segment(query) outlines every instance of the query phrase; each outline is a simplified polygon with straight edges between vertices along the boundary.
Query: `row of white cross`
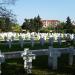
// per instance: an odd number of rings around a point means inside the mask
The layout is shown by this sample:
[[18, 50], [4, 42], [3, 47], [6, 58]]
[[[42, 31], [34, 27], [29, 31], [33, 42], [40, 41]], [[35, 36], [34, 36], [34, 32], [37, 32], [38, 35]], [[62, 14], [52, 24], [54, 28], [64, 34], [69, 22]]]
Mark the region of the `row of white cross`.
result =
[[[15, 43], [13, 38], [13, 40], [9, 39], [8, 41], [6, 37], [5, 40], [9, 46], [10, 49], [13, 43]], [[19, 42], [18, 42], [23, 49], [24, 44], [28, 43], [24, 41], [22, 37], [19, 38]], [[52, 47], [54, 42], [54, 37], [50, 37], [48, 41], [49, 41], [49, 43]], [[42, 46], [45, 44], [45, 39], [41, 37], [39, 41]], [[59, 46], [62, 44], [62, 41], [63, 41], [61, 37], [58, 37], [57, 41]], [[29, 43], [31, 43], [31, 45], [33, 47], [35, 43], [35, 41], [34, 38], [32, 37]], [[75, 42], [75, 37], [73, 40]], [[70, 40], [68, 39], [69, 37], [67, 39]], [[13, 42], [13, 43], [12, 42]]]
[[48, 37], [53, 36], [56, 40], [58, 36], [59, 38], [60, 34], [62, 38], [63, 37], [69, 35], [71, 39], [72, 38], [74, 37], [74, 34], [72, 34], [66, 33], [68, 34], [64, 33], [65, 34], [61, 33], [38, 33], [34, 32], [30, 33], [16, 33], [12, 32], [9, 32], [5, 33], [0, 33], [0, 36], [3, 40], [5, 36], [9, 39], [11, 38], [15, 38], [15, 39], [20, 37], [20, 36], [24, 39], [29, 39], [33, 36], [35, 38], [40, 39], [40, 37], [42, 37], [46, 40]]
[[[73, 55], [75, 55], [75, 51], [74, 48], [57, 48], [49, 47], [48, 52], [48, 64], [50, 68], [52, 66], [53, 69], [57, 69], [57, 61], [58, 57], [60, 57], [62, 53], [69, 53], [69, 65], [72, 65], [73, 63]], [[32, 55], [32, 51], [31, 53], [28, 48], [27, 49], [26, 48], [22, 54], [21, 52], [21, 57], [23, 57], [24, 63], [24, 68], [27, 73], [31, 73], [32, 65], [32, 60], [36, 58], [34, 57], [37, 55], [33, 54]], [[0, 75], [1, 73], [1, 62], [2, 64], [5, 60], [5, 56], [4, 58], [5, 55], [0, 52]], [[44, 55], [44, 54], [43, 53], [43, 55]]]

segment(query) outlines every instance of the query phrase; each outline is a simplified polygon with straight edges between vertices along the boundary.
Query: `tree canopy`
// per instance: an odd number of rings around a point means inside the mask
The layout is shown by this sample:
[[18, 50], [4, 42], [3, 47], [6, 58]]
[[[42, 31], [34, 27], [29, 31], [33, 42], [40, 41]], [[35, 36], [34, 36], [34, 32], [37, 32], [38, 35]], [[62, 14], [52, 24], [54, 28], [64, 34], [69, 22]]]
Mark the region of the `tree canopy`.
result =
[[39, 32], [39, 31], [42, 27], [43, 26], [40, 16], [38, 15], [39, 16], [29, 19], [25, 19], [24, 23], [22, 25], [22, 29], [26, 29], [26, 31], [29, 30], [27, 31], [34, 32]]
[[70, 17], [67, 17], [66, 24], [65, 22], [64, 28], [66, 33], [73, 33], [73, 25], [72, 25]]
[[11, 27], [12, 23], [16, 22], [16, 20], [15, 16], [12, 12], [11, 10], [7, 9], [5, 5], [14, 4], [16, 0], [0, 0], [0, 29], [3, 31], [10, 31], [12, 26]]

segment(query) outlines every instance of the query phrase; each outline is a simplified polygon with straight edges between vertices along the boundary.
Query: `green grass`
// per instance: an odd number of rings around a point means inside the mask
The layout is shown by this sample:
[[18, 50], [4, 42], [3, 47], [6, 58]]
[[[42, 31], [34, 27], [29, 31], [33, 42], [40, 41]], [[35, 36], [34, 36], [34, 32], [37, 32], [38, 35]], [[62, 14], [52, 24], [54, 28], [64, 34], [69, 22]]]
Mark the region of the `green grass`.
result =
[[[75, 61], [72, 66], [69, 66], [68, 63], [68, 54], [63, 54], [58, 60], [58, 69], [56, 70], [52, 70], [52, 69], [48, 67], [48, 56], [37, 56], [35, 60], [33, 60], [33, 66], [32, 71], [32, 75], [74, 75], [75, 73]], [[2, 64], [2, 75], [27, 75], [23, 67], [23, 59], [21, 58], [17, 59], [10, 59], [6, 60], [6, 62]], [[75, 55], [74, 58], [75, 60]]]
[[[11, 48], [8, 47], [10, 46], [3, 44], [0, 43], [0, 49], [2, 52], [6, 52], [17, 51], [23, 51], [25, 47], [26, 48], [29, 48], [31, 50], [44, 49], [48, 49], [50, 45], [48, 42], [44, 42], [46, 43], [42, 46], [40, 43], [35, 43], [35, 44], [32, 48], [31, 43], [24, 44], [23, 48], [21, 48], [20, 44], [13, 44]], [[63, 41], [61, 46], [60, 47], [56, 41], [53, 45], [54, 48], [66, 48], [64, 47], [74, 46], [72, 45], [68, 45], [68, 44], [64, 42]], [[19, 41], [14, 41], [17, 42]], [[37, 42], [38, 42], [38, 41], [37, 40]]]
[[[58, 69], [56, 70], [52, 70], [52, 69], [48, 67], [48, 56], [38, 56], [37, 55], [36, 60], [33, 60], [33, 64], [32, 75], [75, 75], [75, 55], [74, 57], [74, 61], [72, 66], [69, 66], [68, 62], [69, 58], [68, 59], [68, 54], [61, 54], [63, 55], [59, 58], [58, 59]], [[23, 67], [23, 59], [21, 58], [17, 59], [7, 59], [2, 65], [2, 75], [26, 75], [26, 73]], [[25, 47], [26, 48], [29, 48], [30, 50], [43, 49], [48, 49], [50, 45], [49, 44], [47, 41], [44, 45], [45, 46], [41, 46], [41, 44], [39, 43], [35, 43], [35, 44], [32, 48], [31, 44], [25, 44], [23, 48], [20, 47], [20, 44], [13, 44], [11, 48], [8, 47], [8, 45], [4, 45], [3, 43], [3, 46], [0, 42], [0, 50], [3, 52], [20, 51], [23, 51]], [[75, 46], [73, 43], [69, 44], [68, 44], [64, 42], [63, 42], [61, 46], [60, 47], [56, 41], [53, 45], [53, 47], [57, 48], [61, 47], [62, 48], [71, 46]], [[16, 40], [15, 42], [17, 42]]]

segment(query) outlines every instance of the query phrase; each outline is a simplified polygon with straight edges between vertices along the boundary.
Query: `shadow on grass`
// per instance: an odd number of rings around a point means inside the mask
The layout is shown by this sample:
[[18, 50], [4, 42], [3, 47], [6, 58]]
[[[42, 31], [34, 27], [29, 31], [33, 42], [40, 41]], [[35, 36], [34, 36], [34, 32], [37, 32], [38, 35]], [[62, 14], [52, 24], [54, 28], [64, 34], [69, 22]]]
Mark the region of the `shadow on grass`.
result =
[[[6, 52], [17, 51], [23, 51], [25, 47], [26, 48], [29, 48], [31, 50], [35, 50], [44, 49], [48, 49], [50, 45], [47, 41], [43, 46], [39, 43], [35, 43], [33, 47], [32, 48], [31, 43], [25, 44], [24, 45], [22, 49], [20, 45], [21, 44], [13, 44], [10, 49], [9, 46], [4, 44], [0, 44], [0, 49], [2, 52]], [[60, 47], [57, 42], [56, 41], [53, 45], [53, 47], [57, 48], [61, 47], [60, 48], [70, 47], [68, 46], [70, 45], [67, 45], [64, 41]]]
[[[56, 70], [52, 70], [52, 69], [48, 67], [48, 56], [37, 56], [35, 61], [34, 59], [33, 61], [32, 65], [33, 63], [32, 74], [30, 75], [74, 75], [75, 73], [75, 61], [74, 61], [72, 66], [69, 66], [68, 63], [68, 54], [61, 54], [63, 55], [59, 58], [58, 59], [58, 69]], [[9, 59], [5, 61], [6, 62], [2, 64], [2, 75], [26, 75], [26, 73], [23, 66], [23, 59], [21, 58], [17, 59]], [[75, 56], [74, 57], [75, 59]]]

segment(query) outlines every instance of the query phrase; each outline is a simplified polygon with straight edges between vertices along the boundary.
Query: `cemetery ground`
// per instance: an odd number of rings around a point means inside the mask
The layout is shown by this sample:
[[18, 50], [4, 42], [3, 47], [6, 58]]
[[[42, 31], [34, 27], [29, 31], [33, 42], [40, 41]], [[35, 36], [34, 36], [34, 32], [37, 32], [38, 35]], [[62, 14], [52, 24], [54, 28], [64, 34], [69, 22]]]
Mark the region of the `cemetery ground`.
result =
[[[21, 47], [19, 43], [18, 42], [18, 41], [11, 42], [15, 44], [12, 44], [11, 48], [10, 49], [8, 44], [4, 44], [5, 43], [7, 42], [3, 41], [0, 41], [0, 48], [1, 52], [6, 52], [19, 51], [23, 51], [25, 47], [26, 48], [29, 48], [31, 50], [35, 50], [44, 49], [48, 49], [50, 45], [48, 41], [48, 39], [43, 46], [41, 45], [39, 41], [34, 41], [36, 42], [32, 48], [32, 46], [30, 42], [30, 40], [26, 40], [25, 42], [29, 42], [30, 43], [25, 43], [23, 47]], [[59, 46], [58, 42], [54, 42], [53, 45], [54, 48], [66, 48], [64, 47], [74, 46], [74, 44], [70, 42], [70, 43], [67, 44], [66, 42], [62, 42], [62, 44], [63, 45]], [[2, 44], [2, 43], [3, 43], [3, 44]]]
[[[75, 69], [75, 60], [72, 66], [69, 66], [68, 63], [68, 54], [64, 54], [66, 55], [62, 55], [58, 60], [59, 60], [58, 63], [58, 69], [56, 70], [52, 70], [52, 69], [48, 67], [48, 63], [47, 60], [48, 62], [47, 56], [39, 56], [36, 58], [37, 59], [33, 61], [33, 65], [32, 74], [30, 75], [74, 75]], [[6, 62], [2, 64], [2, 75], [26, 75], [25, 72], [24, 68], [23, 67], [23, 59], [21, 58], [17, 59], [14, 59], [6, 60]]]
[[[45, 55], [41, 56], [37, 56], [35, 60], [33, 60], [33, 62], [32, 75], [74, 75], [75, 73], [75, 62], [74, 60], [73, 65], [71, 66], [69, 66], [68, 61], [68, 54], [62, 54], [60, 58], [58, 58], [58, 69], [56, 70], [52, 70], [52, 69], [48, 67], [48, 56]], [[27, 75], [25, 74], [24, 65], [23, 67], [24, 63], [22, 58], [18, 58], [16, 59], [8, 59], [3, 63], [2, 64], [2, 68], [1, 66], [2, 70], [2, 75]], [[32, 50], [47, 49], [48, 49], [50, 45], [49, 44], [47, 41], [44, 45], [45, 46], [41, 46], [41, 44], [39, 43], [34, 43], [36, 44], [32, 47], [30, 43], [24, 45], [22, 49], [20, 46], [20, 44], [11, 45], [13, 46], [10, 48], [9, 49], [8, 45], [2, 44], [0, 42], [0, 48], [2, 52], [18, 51], [23, 51], [25, 47], [26, 48], [30, 48], [28, 49]], [[65, 47], [74, 46], [72, 43], [67, 45], [66, 42], [63, 42], [61, 46], [60, 45], [61, 48]], [[55, 48], [59, 47], [58, 43], [56, 41], [53, 45], [53, 47], [57, 47]], [[74, 59], [75, 61], [75, 56], [74, 55]]]

